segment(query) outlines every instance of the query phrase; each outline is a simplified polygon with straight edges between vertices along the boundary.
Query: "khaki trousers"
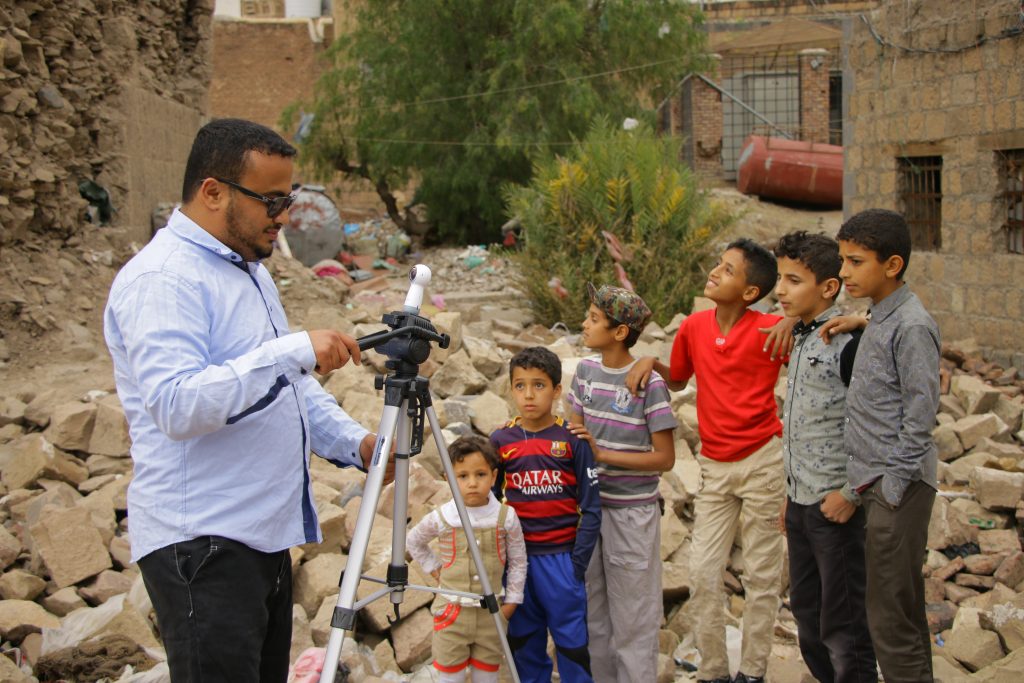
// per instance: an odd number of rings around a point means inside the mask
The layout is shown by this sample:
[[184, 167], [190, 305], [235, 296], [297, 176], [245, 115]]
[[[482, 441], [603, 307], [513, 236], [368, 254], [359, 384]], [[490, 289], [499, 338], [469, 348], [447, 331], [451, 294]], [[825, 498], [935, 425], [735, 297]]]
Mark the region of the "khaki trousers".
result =
[[698, 456], [701, 469], [701, 484], [696, 500], [691, 556], [696, 641], [701, 658], [697, 679], [710, 680], [730, 675], [725, 638], [723, 572], [726, 568], [734, 538], [739, 528], [744, 561], [743, 582], [745, 594], [740, 671], [750, 676], [763, 676], [766, 670], [779, 603], [784, 550], [782, 536], [777, 527], [785, 493], [780, 437], [773, 437], [768, 443], [741, 461], [721, 462]]

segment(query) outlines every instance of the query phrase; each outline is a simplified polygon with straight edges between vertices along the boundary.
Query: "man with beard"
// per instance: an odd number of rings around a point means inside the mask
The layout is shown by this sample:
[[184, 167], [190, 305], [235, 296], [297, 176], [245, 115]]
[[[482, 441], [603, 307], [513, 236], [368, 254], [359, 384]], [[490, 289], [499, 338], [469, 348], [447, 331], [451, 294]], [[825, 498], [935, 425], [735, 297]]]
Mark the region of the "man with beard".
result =
[[355, 339], [334, 330], [290, 331], [274, 282], [260, 260], [270, 255], [291, 201], [294, 148], [271, 129], [247, 121], [221, 118], [206, 125], [197, 134], [186, 166], [181, 206], [147, 246], [126, 264], [114, 281], [105, 313], [105, 337], [113, 360], [117, 390], [129, 422], [135, 474], [128, 490], [132, 560], [137, 562], [154, 605], [173, 681], [286, 681], [293, 615], [289, 546], [321, 540], [309, 473], [310, 450], [338, 465], [367, 469], [376, 437], [347, 416], [313, 376], [361, 359]]

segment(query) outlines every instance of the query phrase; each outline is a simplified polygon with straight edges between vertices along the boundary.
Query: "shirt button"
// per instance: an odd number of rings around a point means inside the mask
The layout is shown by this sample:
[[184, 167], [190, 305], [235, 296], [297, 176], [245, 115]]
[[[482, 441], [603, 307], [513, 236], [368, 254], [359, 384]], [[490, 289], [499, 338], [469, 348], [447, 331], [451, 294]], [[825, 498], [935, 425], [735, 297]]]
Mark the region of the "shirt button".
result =
[[851, 456], [849, 456], [849, 460], [852, 461], [854, 460], [854, 458], [851, 454]]
[[300, 368], [300, 373], [303, 375], [307, 374], [307, 370], [304, 368]]
[[478, 575], [473, 575], [472, 579], [474, 580], [478, 580], [479, 579]]
[[845, 422], [848, 423], [850, 422], [850, 420], [847, 416], [847, 418], [845, 418]]

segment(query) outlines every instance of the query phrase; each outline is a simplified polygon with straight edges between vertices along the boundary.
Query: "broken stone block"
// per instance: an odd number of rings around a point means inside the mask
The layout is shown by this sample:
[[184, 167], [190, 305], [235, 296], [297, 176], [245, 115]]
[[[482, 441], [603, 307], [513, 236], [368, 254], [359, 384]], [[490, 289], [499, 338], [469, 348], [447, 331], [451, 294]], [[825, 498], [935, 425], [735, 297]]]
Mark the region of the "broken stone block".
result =
[[945, 648], [956, 660], [960, 662], [971, 671], [977, 671], [1002, 658], [1004, 654], [998, 635], [979, 626], [965, 626], [953, 630], [945, 643]]
[[981, 627], [994, 632], [998, 634], [1006, 650], [1011, 652], [1024, 648], [1024, 596], [1019, 595], [1011, 601], [994, 605], [990, 610], [980, 613], [979, 622]]
[[2, 600], [0, 604], [0, 637], [17, 643], [28, 634], [41, 632], [41, 628], [58, 628], [61, 624], [57, 617], [49, 613], [40, 605], [34, 602], [23, 600]]
[[424, 661], [430, 656], [433, 631], [433, 617], [429, 609], [424, 608], [411, 613], [392, 627], [392, 632], [397, 665], [405, 672], [410, 672], [415, 665]]
[[133, 579], [119, 572], [111, 570], [104, 570], [94, 579], [86, 585], [79, 589], [79, 594], [90, 604], [94, 606], [102, 604], [114, 596], [126, 593], [132, 588]]
[[62, 617], [80, 608], [87, 607], [86, 603], [78, 594], [77, 590], [73, 587], [69, 586], [61, 589], [48, 596], [44, 597], [41, 602], [47, 611], [59, 617]]
[[1005, 472], [987, 468], [979, 467], [974, 469], [970, 477], [971, 487], [975, 490], [978, 502], [987, 509], [1015, 509], [1024, 494], [1024, 474]]
[[963, 558], [958, 556], [942, 567], [937, 569], [932, 572], [932, 577], [945, 581], [950, 579], [957, 573], [965, 568], [965, 564]]
[[487, 435], [504, 426], [511, 418], [509, 407], [505, 400], [492, 392], [486, 391], [470, 400], [469, 406], [472, 416], [472, 424], [480, 433]]
[[952, 486], [965, 485], [969, 483], [971, 474], [976, 467], [993, 467], [998, 465], [998, 459], [988, 453], [976, 451], [961, 457], [949, 464], [945, 469], [945, 482]]
[[293, 600], [304, 609], [307, 616], [314, 616], [317, 610], [327, 596], [332, 594], [337, 595], [340, 583], [340, 579], [347, 563], [347, 557], [336, 552], [321, 554], [302, 564], [296, 572], [293, 584]]
[[511, 354], [497, 346], [491, 341], [487, 341], [466, 335], [463, 339], [463, 346], [467, 352], [475, 368], [488, 378], [493, 378], [506, 371]]
[[1018, 461], [1024, 459], [1024, 448], [1014, 443], [1005, 443], [994, 440], [990, 438], [984, 438], [976, 447], [976, 451], [983, 451], [989, 453], [998, 458], [1011, 458]]
[[373, 649], [373, 655], [379, 671], [388, 672], [388, 671], [400, 674], [401, 670], [398, 666], [395, 657], [395, 652], [388, 640], [384, 639]]
[[350, 540], [346, 510], [331, 503], [326, 503], [317, 506], [317, 513], [323, 539], [320, 543], [313, 542], [299, 546], [304, 552], [307, 560], [324, 553], [337, 553], [349, 546]]
[[1022, 581], [1024, 581], [1024, 552], [1019, 551], [1006, 556], [994, 572], [994, 576], [995, 580], [1011, 588], [1016, 586]]
[[979, 547], [983, 553], [1014, 553], [1021, 550], [1020, 542], [1016, 530], [1012, 529], [995, 529], [991, 530], [983, 530], [979, 531]]
[[990, 413], [979, 415], [969, 415], [953, 423], [952, 428], [960, 440], [965, 450], [970, 450], [984, 438], [995, 436], [1006, 429], [1006, 425], [996, 415]]
[[41, 428], [46, 428], [50, 421], [52, 414], [61, 401], [60, 395], [57, 391], [52, 389], [41, 392], [29, 401], [25, 408], [24, 417], [26, 422]]
[[488, 379], [474, 367], [469, 357], [463, 349], [452, 354], [432, 378], [431, 385], [437, 395], [443, 398], [455, 395], [474, 394], [487, 386]]
[[324, 598], [310, 624], [312, 637], [314, 644], [318, 647], [325, 647], [330, 637], [331, 629], [331, 620], [338, 600], [339, 594], [335, 593]]
[[59, 404], [54, 410], [50, 417], [50, 423], [43, 435], [57, 447], [70, 451], [87, 451], [91, 437], [97, 410], [96, 404], [76, 401]]
[[938, 457], [940, 461], [948, 462], [955, 459], [964, 453], [964, 449], [951, 424], [937, 426], [933, 431], [932, 435], [938, 451]]
[[931, 633], [939, 633], [951, 628], [959, 607], [955, 604], [947, 600], [942, 602], [926, 605], [926, 619]]
[[961, 604], [962, 607], [973, 608], [984, 610], [990, 610], [994, 605], [1009, 601], [1015, 598], [1017, 594], [1013, 589], [1009, 588], [1002, 584], [997, 582], [991, 590], [965, 600]]
[[[991, 528], [1004, 529], [1010, 526], [1010, 515], [991, 511], [984, 508], [976, 501], [964, 498], [952, 500], [951, 507], [961, 512], [969, 524], [976, 528]], [[973, 540], [977, 541], [976, 534]]]
[[664, 562], [662, 568], [662, 587], [664, 598], [672, 601], [685, 599], [690, 595], [691, 589], [689, 566], [687, 563], [679, 562]]
[[[428, 470], [417, 462], [413, 462], [409, 470], [406, 498], [410, 510], [418, 506], [426, 505], [441, 490], [449, 490], [447, 486], [442, 484], [435, 479]], [[388, 485], [382, 490], [377, 509], [378, 514], [392, 520], [394, 509], [394, 483]]]
[[968, 523], [968, 519], [963, 513], [952, 507], [948, 500], [938, 495], [932, 508], [928, 529], [927, 547], [933, 549], [941, 549], [951, 546], [961, 545], [976, 539], [977, 529]]
[[991, 576], [982, 576], [965, 573], [958, 573], [955, 578], [955, 584], [981, 591], [987, 591], [994, 587], [995, 579]]
[[946, 582], [942, 585], [944, 586], [945, 599], [959, 605], [969, 598], [979, 595], [978, 591], [952, 582]]
[[936, 603], [940, 602], [946, 598], [945, 583], [943, 580], [930, 576], [924, 579], [925, 599], [925, 603]]
[[42, 593], [46, 586], [46, 582], [33, 574], [20, 569], [13, 569], [0, 576], [0, 595], [3, 599], [28, 600], [33, 600]]
[[22, 549], [21, 541], [10, 533], [3, 525], [0, 525], [0, 570], [5, 569], [15, 562], [20, 554]]
[[938, 412], [941, 414], [946, 414], [951, 416], [956, 420], [963, 418], [967, 414], [959, 400], [955, 397], [948, 394], [940, 396]]
[[57, 449], [39, 433], [27, 435], [8, 445], [12, 454], [10, 459], [0, 471], [0, 479], [8, 490], [33, 487], [38, 479], [44, 478], [64, 481], [75, 487], [88, 478], [88, 472], [84, 466]]
[[964, 558], [966, 571], [971, 574], [982, 575], [988, 576], [993, 574], [1006, 557], [1002, 555], [980, 554], [968, 556]]
[[314, 647], [309, 619], [304, 609], [296, 603], [293, 607], [292, 630], [292, 637], [289, 656], [289, 661], [296, 662], [301, 655], [306, 649]]
[[689, 535], [689, 531], [679, 519], [673, 510], [666, 508], [660, 522], [661, 545], [660, 550], [660, 556], [662, 561], [669, 557], [675, 550], [679, 548]]
[[951, 383], [951, 393], [958, 398], [968, 414], [980, 414], [990, 411], [995, 405], [1002, 394], [999, 390], [971, 375], [962, 374], [953, 376]]
[[26, 404], [12, 396], [6, 396], [0, 399], [0, 427], [6, 426], [11, 424], [22, 425], [25, 421], [25, 414]]
[[96, 408], [95, 419], [87, 449], [89, 453], [114, 457], [129, 457], [131, 442], [129, 436], [128, 425], [123, 408], [116, 394], [111, 394], [104, 397], [95, 403]]
[[64, 588], [112, 567], [111, 559], [99, 532], [92, 523], [90, 511], [82, 507], [76, 507], [47, 514], [29, 529], [34, 545], [58, 587]]
[[[121, 635], [143, 647], [153, 648], [160, 647], [160, 643], [158, 642], [148, 619], [134, 608], [126, 603], [122, 609], [101, 628], [96, 631], [91, 637], [96, 638], [111, 635]], [[121, 599], [115, 596], [115, 600]]]
[[1004, 395], [1000, 395], [998, 401], [991, 411], [996, 415], [1005, 423], [1011, 432], [1016, 432], [1020, 430], [1024, 421], [1024, 403], [1019, 400], [1010, 399]]
[[431, 358], [440, 363], [445, 363], [450, 357], [462, 348], [463, 328], [462, 313], [455, 311], [445, 311], [437, 314], [431, 320], [438, 332], [450, 336], [450, 343], [447, 349], [443, 349], [435, 345], [431, 345]]

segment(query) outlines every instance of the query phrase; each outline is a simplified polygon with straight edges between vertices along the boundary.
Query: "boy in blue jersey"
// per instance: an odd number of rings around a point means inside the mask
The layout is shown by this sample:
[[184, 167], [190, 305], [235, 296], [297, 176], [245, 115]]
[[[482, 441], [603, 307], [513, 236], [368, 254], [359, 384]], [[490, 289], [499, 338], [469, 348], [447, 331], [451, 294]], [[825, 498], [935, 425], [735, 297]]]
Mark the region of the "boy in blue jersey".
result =
[[546, 650], [548, 631], [555, 643], [560, 679], [567, 683], [592, 682], [588, 647], [587, 600], [584, 578], [600, 529], [601, 512], [594, 456], [588, 443], [569, 432], [563, 421], [552, 413], [552, 407], [561, 394], [561, 362], [555, 354], [539, 346], [523, 350], [510, 361], [511, 390], [521, 415], [490, 436], [501, 460], [496, 490], [516, 512], [522, 525], [527, 548], [528, 568], [524, 599], [509, 621], [508, 638], [522, 683], [550, 682], [553, 664]]

